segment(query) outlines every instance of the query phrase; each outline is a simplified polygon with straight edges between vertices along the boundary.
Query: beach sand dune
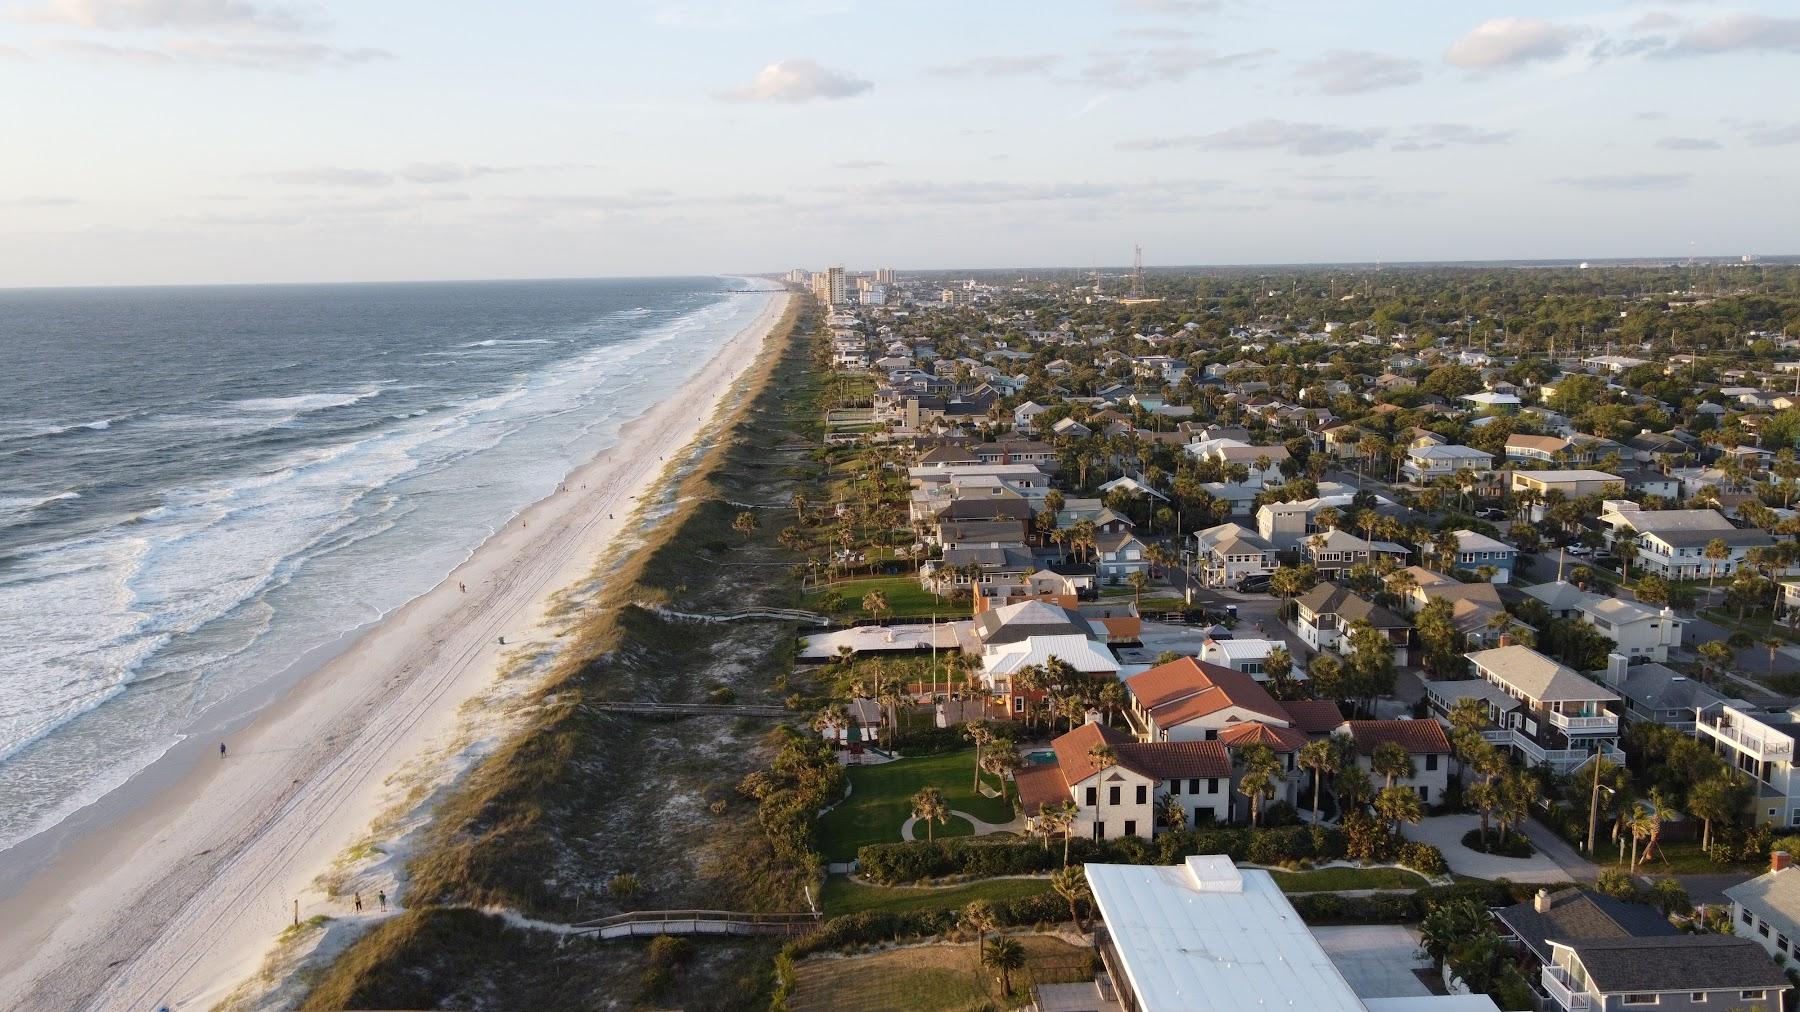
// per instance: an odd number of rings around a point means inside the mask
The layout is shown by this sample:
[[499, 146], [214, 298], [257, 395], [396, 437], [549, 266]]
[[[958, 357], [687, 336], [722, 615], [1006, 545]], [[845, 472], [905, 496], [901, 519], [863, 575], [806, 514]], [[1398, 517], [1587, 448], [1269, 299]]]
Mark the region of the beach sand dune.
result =
[[[245, 725], [228, 731], [229, 756], [219, 758], [216, 741], [188, 741], [108, 800], [115, 815], [62, 835], [0, 902], [0, 1008], [207, 1008], [255, 969], [295, 913], [345, 916], [344, 904], [324, 902], [312, 883], [365, 832], [381, 803], [389, 776], [456, 734], [462, 704], [491, 687], [505, 654], [523, 645], [552, 643], [558, 624], [549, 613], [554, 594], [583, 580], [624, 528], [642, 496], [697, 433], [758, 352], [792, 297], [782, 294], [682, 387], [624, 430], [619, 445], [568, 476], [564, 490], [534, 505], [486, 542], [440, 585], [382, 620]], [[364, 916], [377, 914], [371, 895]]]

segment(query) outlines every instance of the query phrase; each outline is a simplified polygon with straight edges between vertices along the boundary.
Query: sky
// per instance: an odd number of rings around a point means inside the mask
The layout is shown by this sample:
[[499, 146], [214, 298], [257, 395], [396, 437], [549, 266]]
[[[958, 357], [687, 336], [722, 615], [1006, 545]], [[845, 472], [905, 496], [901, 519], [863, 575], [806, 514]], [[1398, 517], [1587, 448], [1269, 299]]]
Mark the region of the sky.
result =
[[282, 3], [277, 0], [0, 0], [0, 286], [615, 276], [773, 271], [830, 264], [907, 269], [1126, 265], [1137, 243], [1151, 265], [1791, 254], [1800, 223], [1799, 3], [1677, 0], [1511, 4], [1399, 0], [1122, 0], [865, 3], [854, 0]]

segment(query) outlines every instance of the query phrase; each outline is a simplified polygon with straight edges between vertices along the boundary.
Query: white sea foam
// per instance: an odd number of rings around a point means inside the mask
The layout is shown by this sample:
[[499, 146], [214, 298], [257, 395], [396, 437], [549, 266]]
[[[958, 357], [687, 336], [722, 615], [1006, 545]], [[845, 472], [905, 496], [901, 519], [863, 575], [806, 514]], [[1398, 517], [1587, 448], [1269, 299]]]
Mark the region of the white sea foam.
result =
[[[727, 299], [548, 366], [491, 396], [411, 414], [365, 436], [292, 451], [254, 473], [159, 492], [160, 503], [97, 535], [31, 547], [11, 573], [0, 573], [0, 643], [21, 645], [0, 668], [0, 699], [24, 705], [1, 707], [0, 764], [0, 848], [47, 827], [96, 797], [94, 784], [113, 785], [163, 752], [193, 717], [425, 590], [524, 505], [552, 491], [566, 472], [709, 356], [709, 349], [752, 318], [760, 299]], [[379, 396], [383, 385], [356, 389], [230, 402], [228, 418], [265, 423]]]

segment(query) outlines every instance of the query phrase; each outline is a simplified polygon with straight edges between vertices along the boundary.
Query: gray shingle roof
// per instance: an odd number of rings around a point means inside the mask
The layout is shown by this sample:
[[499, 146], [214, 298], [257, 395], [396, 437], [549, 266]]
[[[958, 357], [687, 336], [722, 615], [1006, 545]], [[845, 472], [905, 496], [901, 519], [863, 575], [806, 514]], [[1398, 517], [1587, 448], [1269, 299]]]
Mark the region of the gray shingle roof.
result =
[[1576, 888], [1569, 888], [1550, 894], [1550, 910], [1541, 914], [1530, 900], [1494, 911], [1495, 917], [1505, 923], [1543, 963], [1551, 960], [1549, 941], [1593, 940], [1671, 936], [1681, 933], [1659, 911], [1646, 905], [1625, 902]]
[[1577, 953], [1596, 989], [1605, 993], [1787, 988], [1789, 982], [1759, 943], [1730, 935], [1678, 935], [1670, 937], [1581, 940], [1568, 943]]

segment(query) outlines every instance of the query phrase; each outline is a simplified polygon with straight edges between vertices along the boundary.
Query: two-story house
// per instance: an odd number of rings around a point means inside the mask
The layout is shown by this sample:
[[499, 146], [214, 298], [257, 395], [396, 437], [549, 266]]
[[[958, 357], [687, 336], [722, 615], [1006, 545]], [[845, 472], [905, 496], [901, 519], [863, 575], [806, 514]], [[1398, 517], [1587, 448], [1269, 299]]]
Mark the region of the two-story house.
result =
[[1310, 535], [1301, 544], [1301, 549], [1307, 561], [1328, 578], [1335, 578], [1336, 574], [1360, 564], [1373, 562], [1383, 557], [1403, 563], [1408, 552], [1404, 546], [1392, 542], [1367, 540], [1342, 529], [1333, 529]]
[[[1609, 503], [1610, 508], [1602, 513], [1601, 522], [1609, 527], [1608, 545], [1623, 537], [1635, 540], [1638, 550], [1634, 568], [1673, 579], [1729, 578], [1736, 572], [1750, 549], [1774, 545], [1774, 537], [1758, 528], [1738, 528], [1716, 510], [1642, 510], [1628, 500]], [[1708, 559], [1705, 554], [1707, 546], [1716, 539], [1727, 549], [1724, 559]]]
[[1408, 449], [1400, 470], [1404, 480], [1417, 483], [1428, 483], [1438, 478], [1453, 477], [1463, 471], [1485, 471], [1493, 469], [1493, 454], [1458, 444], [1428, 444]]
[[[1277, 648], [1286, 649], [1286, 642], [1259, 638], [1233, 638], [1227, 639], [1205, 639], [1199, 657], [1202, 661], [1241, 672], [1261, 682], [1270, 681], [1265, 669], [1265, 662], [1271, 652]], [[1289, 677], [1296, 680], [1304, 680], [1307, 674], [1296, 665]]]
[[1800, 958], [1800, 872], [1793, 864], [1793, 858], [1785, 851], [1775, 851], [1771, 856], [1769, 872], [1723, 890], [1732, 905], [1731, 918], [1734, 934], [1761, 945], [1773, 960], [1784, 963]]
[[1794, 765], [1796, 740], [1800, 740], [1800, 706], [1778, 716], [1751, 712], [1742, 704], [1727, 702], [1701, 707], [1696, 714], [1696, 730], [1702, 741], [1711, 744], [1723, 760], [1749, 777], [1756, 791], [1749, 805], [1755, 823], [1781, 827], [1800, 827], [1800, 776], [1796, 776]]
[[1622, 714], [1625, 724], [1644, 722], [1661, 724], [1689, 734], [1696, 733], [1696, 715], [1699, 710], [1729, 701], [1726, 697], [1696, 679], [1656, 662], [1633, 664], [1623, 655], [1615, 652], [1608, 655], [1608, 664], [1602, 678], [1604, 684], [1620, 694], [1624, 703]]
[[1408, 620], [1342, 586], [1321, 582], [1296, 600], [1297, 612], [1290, 625], [1306, 644], [1314, 650], [1347, 653], [1350, 648], [1348, 642], [1352, 628], [1358, 621], [1369, 621], [1388, 641], [1397, 666], [1408, 664], [1411, 625]]
[[1245, 578], [1269, 576], [1277, 567], [1277, 551], [1271, 543], [1241, 525], [1226, 522], [1194, 533], [1196, 563], [1203, 585], [1211, 587], [1237, 587]]
[[[1074, 802], [1077, 812], [1073, 834], [1096, 840], [1131, 836], [1149, 839], [1162, 825], [1161, 813], [1167, 797], [1179, 798], [1187, 825], [1229, 821], [1232, 802], [1231, 765], [1225, 746], [1217, 741], [1143, 743], [1097, 722], [1088, 722], [1053, 740], [1054, 762], [1029, 764], [1014, 773], [1021, 804], [1027, 818], [1035, 818], [1044, 806]], [[1110, 759], [1094, 754], [1101, 746], [1110, 751]]]
[[[1519, 552], [1514, 546], [1471, 530], [1463, 529], [1454, 532], [1459, 547], [1452, 568], [1469, 572], [1477, 572], [1484, 568], [1491, 568], [1494, 572], [1491, 582], [1497, 584], [1510, 583]], [[1422, 551], [1431, 547], [1422, 545]]]
[[1487, 705], [1490, 728], [1482, 736], [1528, 765], [1546, 765], [1563, 774], [1584, 766], [1596, 753], [1622, 765], [1626, 755], [1618, 748], [1619, 716], [1610, 708], [1619, 703], [1618, 694], [1528, 647], [1514, 644], [1466, 654], [1474, 672], [1486, 686], [1470, 686], [1468, 682], [1430, 682], [1426, 687], [1427, 702], [1445, 721], [1456, 698], [1479, 698]]
[[1373, 772], [1372, 757], [1377, 747], [1389, 742], [1401, 745], [1412, 759], [1414, 772], [1412, 776], [1396, 779], [1395, 785], [1413, 790], [1425, 805], [1442, 804], [1447, 787], [1451, 750], [1444, 728], [1434, 719], [1346, 720], [1335, 733], [1348, 736], [1353, 742], [1358, 765], [1371, 776], [1371, 780], [1379, 789], [1385, 782]]
[[1190, 657], [1181, 657], [1124, 679], [1131, 701], [1128, 715], [1139, 737], [1147, 741], [1193, 741], [1218, 740], [1221, 732], [1238, 724], [1258, 722], [1287, 728], [1292, 722], [1288, 713], [1252, 676]]
[[1783, 973], [1754, 942], [1732, 936], [1706, 934], [1634, 938], [1550, 940], [1552, 959], [1541, 968], [1540, 986], [1550, 999], [1550, 1007], [1561, 1012], [1628, 1012], [1641, 1008], [1703, 1011], [1764, 1009], [1775, 1012], [1783, 1007], [1784, 994], [1793, 988]]
[[1123, 583], [1136, 573], [1148, 573], [1150, 568], [1146, 546], [1134, 535], [1127, 530], [1116, 533], [1101, 533], [1096, 538], [1096, 571], [1098, 579], [1109, 584]]

